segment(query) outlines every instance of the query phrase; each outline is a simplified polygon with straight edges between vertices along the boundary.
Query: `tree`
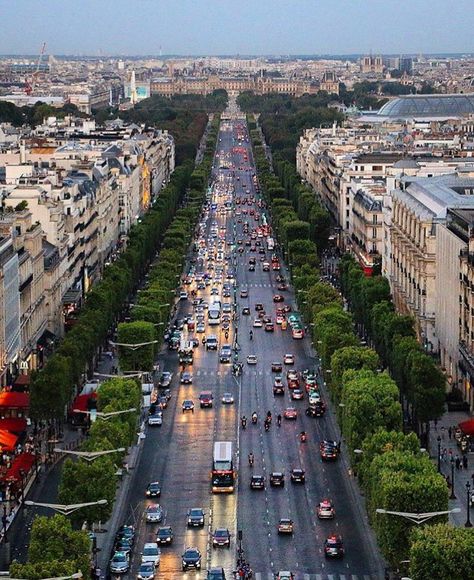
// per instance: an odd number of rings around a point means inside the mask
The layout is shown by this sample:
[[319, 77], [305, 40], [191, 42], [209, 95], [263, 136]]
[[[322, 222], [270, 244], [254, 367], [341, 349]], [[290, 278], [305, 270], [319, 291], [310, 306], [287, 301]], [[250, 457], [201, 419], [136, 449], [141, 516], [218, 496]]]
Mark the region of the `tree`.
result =
[[416, 528], [412, 531], [409, 555], [409, 575], [414, 580], [431, 580], [436, 579], [464, 580], [473, 576], [474, 564], [474, 535], [470, 529], [454, 527], [448, 524], [438, 524]]
[[312, 208], [308, 220], [310, 224], [310, 234], [311, 238], [316, 244], [320, 253], [329, 245], [330, 225], [331, 225], [329, 212], [317, 202]]
[[[140, 347], [119, 346], [119, 356], [120, 366], [123, 371], [131, 371], [136, 370], [151, 371], [153, 367], [155, 349], [153, 344], [147, 344]], [[141, 321], [129, 323], [122, 323], [118, 325], [118, 342], [127, 345], [133, 345], [145, 343], [151, 343], [155, 340], [156, 334], [153, 324]]]
[[294, 268], [307, 264], [311, 267], [316, 268], [319, 262], [317, 254], [317, 249], [315, 244], [309, 240], [302, 239], [292, 240], [288, 245], [289, 258]]
[[18, 578], [27, 578], [33, 580], [38, 580], [42, 578], [51, 578], [71, 575], [81, 571], [84, 577], [89, 573], [90, 565], [90, 540], [86, 531], [78, 530], [73, 530], [70, 521], [63, 515], [54, 515], [53, 517], [37, 516], [34, 520], [32, 525], [28, 555], [28, 561], [25, 565], [14, 561], [10, 567], [10, 576]]
[[309, 240], [309, 223], [299, 220], [292, 220], [285, 224], [285, 237], [288, 243], [295, 240]]
[[318, 281], [317, 283], [312, 285], [308, 290], [307, 299], [312, 306], [313, 317], [326, 308], [332, 306], [342, 307], [342, 302], [341, 297], [338, 291], [329, 283]]
[[377, 353], [368, 347], [355, 346], [340, 349], [334, 352], [331, 358], [331, 383], [332, 391], [335, 396], [336, 400], [340, 399], [343, 384], [342, 380], [344, 373], [348, 370], [360, 370], [364, 369], [376, 372], [380, 364], [380, 361]]
[[408, 398], [413, 404], [418, 421], [423, 424], [427, 424], [429, 421], [437, 419], [444, 413], [445, 393], [445, 378], [443, 374], [431, 357], [420, 351], [412, 351], [409, 356], [407, 362], [409, 369], [409, 387]]

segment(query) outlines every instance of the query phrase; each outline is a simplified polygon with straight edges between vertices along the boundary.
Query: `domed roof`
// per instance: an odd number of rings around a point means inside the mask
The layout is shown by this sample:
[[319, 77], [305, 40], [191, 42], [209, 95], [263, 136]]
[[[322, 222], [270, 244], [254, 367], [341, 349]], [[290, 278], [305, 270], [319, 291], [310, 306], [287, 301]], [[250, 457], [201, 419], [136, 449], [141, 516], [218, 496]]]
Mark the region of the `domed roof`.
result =
[[388, 102], [378, 111], [377, 116], [405, 119], [416, 117], [456, 117], [474, 113], [474, 94], [437, 94], [435, 95], [406, 95], [398, 97]]

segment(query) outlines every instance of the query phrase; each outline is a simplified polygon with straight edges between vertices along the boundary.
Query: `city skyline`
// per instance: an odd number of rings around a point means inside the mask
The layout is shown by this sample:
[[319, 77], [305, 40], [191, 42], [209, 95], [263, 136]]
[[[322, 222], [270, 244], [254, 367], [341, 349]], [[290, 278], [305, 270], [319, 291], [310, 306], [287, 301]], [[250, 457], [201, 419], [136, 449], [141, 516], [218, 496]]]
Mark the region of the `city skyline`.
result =
[[[410, 5], [410, 15], [400, 9], [400, 2], [390, 0], [381, 3], [371, 0], [358, 0], [349, 6], [324, 0], [319, 1], [300, 0], [294, 5], [264, 0], [256, 5], [248, 0], [242, 0], [237, 7], [226, 0], [219, 3], [213, 0], [197, 4], [187, 0], [180, 0], [178, 7], [165, 0], [142, 0], [132, 13], [124, 0], [105, 0], [98, 5], [92, 0], [84, 0], [80, 5], [48, 0], [41, 5], [41, 13], [31, 0], [22, 0], [2, 8], [4, 32], [0, 41], [0, 55], [35, 55], [44, 41], [50, 54], [101, 56], [140, 55], [258, 55], [343, 55], [371, 53], [377, 54], [460, 53], [474, 52], [474, 47], [465, 42], [474, 23], [474, 17], [469, 0], [460, 0], [454, 9], [439, 0], [418, 0]], [[20, 22], [22, 34], [17, 34]]]

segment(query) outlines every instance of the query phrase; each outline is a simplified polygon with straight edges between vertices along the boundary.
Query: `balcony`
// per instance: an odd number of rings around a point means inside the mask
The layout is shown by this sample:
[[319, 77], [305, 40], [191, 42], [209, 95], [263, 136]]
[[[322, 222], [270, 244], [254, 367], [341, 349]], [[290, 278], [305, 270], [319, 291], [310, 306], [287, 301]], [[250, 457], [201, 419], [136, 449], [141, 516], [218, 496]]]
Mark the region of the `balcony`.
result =
[[463, 339], [459, 343], [459, 351], [470, 375], [474, 377], [474, 354]]

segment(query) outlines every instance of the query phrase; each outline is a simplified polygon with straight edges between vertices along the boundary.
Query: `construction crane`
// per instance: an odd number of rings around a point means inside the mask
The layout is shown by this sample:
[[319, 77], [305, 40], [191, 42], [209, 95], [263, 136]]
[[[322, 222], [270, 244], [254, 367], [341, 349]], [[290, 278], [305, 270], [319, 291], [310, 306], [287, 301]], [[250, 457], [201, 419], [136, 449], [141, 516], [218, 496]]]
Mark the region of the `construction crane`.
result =
[[37, 76], [38, 76], [42, 60], [45, 52], [46, 46], [46, 42], [44, 42], [41, 49], [37, 63], [37, 65], [35, 70], [31, 77], [31, 83], [26, 79], [25, 93], [29, 96], [33, 91], [35, 87]]

